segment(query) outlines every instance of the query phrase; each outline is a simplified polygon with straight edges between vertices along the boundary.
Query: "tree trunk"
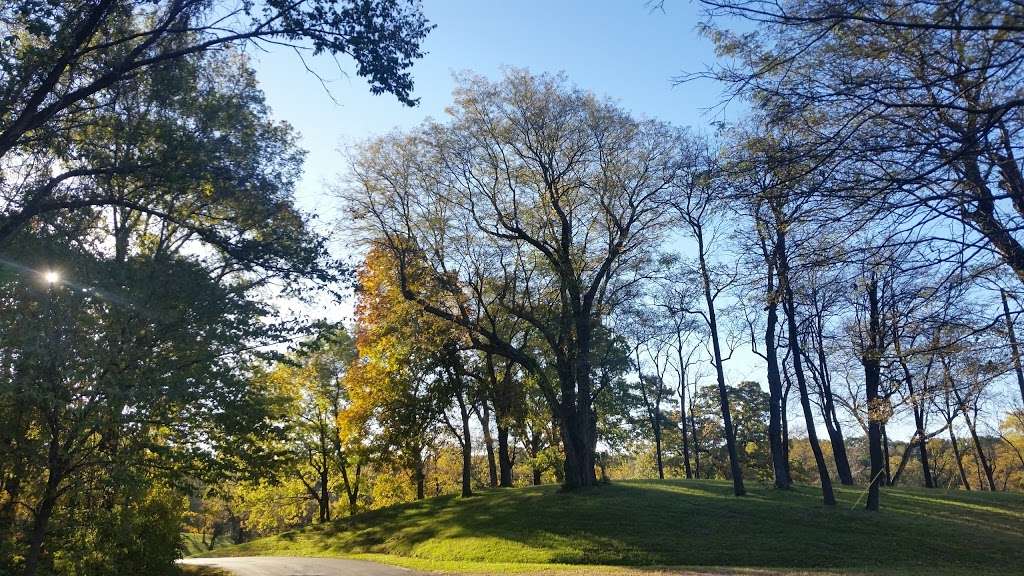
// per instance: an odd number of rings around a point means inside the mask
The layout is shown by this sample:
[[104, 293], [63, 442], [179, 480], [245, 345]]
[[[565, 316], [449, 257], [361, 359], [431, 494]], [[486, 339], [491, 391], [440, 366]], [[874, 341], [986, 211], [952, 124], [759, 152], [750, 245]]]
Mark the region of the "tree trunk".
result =
[[769, 393], [769, 441], [775, 487], [781, 489], [789, 489], [792, 484], [787, 458], [787, 452], [783, 437], [783, 386], [778, 361], [776, 345], [778, 295], [774, 287], [774, 265], [768, 264], [767, 323], [764, 335]]
[[678, 351], [678, 358], [680, 365], [678, 392], [680, 404], [680, 429], [682, 440], [684, 469], [686, 479], [692, 479], [693, 477], [690, 460], [689, 436], [686, 418], [686, 384], [685, 369], [680, 348]]
[[499, 422], [497, 427], [498, 431], [498, 452], [499, 474], [499, 486], [505, 488], [513, 487], [513, 462], [511, 456], [511, 449], [509, 439], [509, 427]]
[[[832, 447], [833, 457], [841, 484], [849, 486], [855, 484], [845, 444], [845, 439], [836, 408], [831, 387], [830, 370], [825, 352], [824, 337], [824, 326], [822, 310], [818, 305], [818, 294], [815, 287], [812, 291], [812, 300], [814, 304], [814, 331], [812, 335], [817, 353], [818, 388], [822, 403], [821, 408], [823, 419]], [[807, 358], [808, 364], [812, 364], [811, 358]]]
[[872, 511], [880, 510], [880, 486], [883, 480], [882, 475], [884, 470], [881, 431], [882, 406], [879, 398], [881, 347], [880, 318], [877, 281], [873, 273], [868, 285], [869, 313], [868, 345], [862, 354], [861, 360], [865, 373], [866, 396], [868, 409], [868, 432], [870, 467], [870, 479], [866, 509]]
[[952, 420], [948, 421], [948, 428], [950, 440], [957, 466], [961, 482], [966, 491], [970, 491], [971, 487], [965, 470], [963, 465], [962, 456], [958, 444], [958, 440], [953, 429]]
[[777, 232], [777, 251], [779, 284], [783, 291], [785, 302], [784, 309], [787, 319], [790, 353], [806, 425], [809, 443], [816, 462], [822, 491], [823, 504], [830, 506], [836, 504], [829, 472], [818, 440], [807, 386], [802, 364], [798, 328], [796, 319], [795, 300], [789, 275], [789, 267], [785, 234], [781, 226]]
[[320, 474], [320, 496], [318, 500], [319, 508], [319, 520], [321, 523], [330, 521], [330, 504], [329, 481], [329, 472], [325, 465]]
[[881, 426], [882, 443], [884, 462], [884, 484], [886, 485], [891, 484], [892, 479], [891, 468], [891, 462], [890, 445], [888, 440], [886, 424], [883, 422]]
[[1018, 342], [1016, 338], [1013, 322], [1009, 310], [1007, 296], [1005, 290], [1000, 289], [1001, 296], [1005, 317], [1005, 321], [1007, 326], [1008, 338], [1011, 345], [1011, 349], [1016, 376], [1020, 391], [1022, 401], [1024, 401], [1024, 370], [1022, 366]]
[[60, 491], [60, 485], [63, 480], [63, 467], [61, 463], [59, 442], [57, 438], [56, 426], [51, 423], [53, 432], [48, 448], [48, 477], [40, 503], [36, 509], [29, 537], [29, 548], [25, 558], [24, 571], [24, 576], [33, 576], [37, 573], [42, 555], [42, 550], [48, 528], [49, 522], [55, 508]]
[[597, 481], [595, 470], [596, 436], [596, 421], [592, 407], [591, 362], [590, 356], [592, 326], [589, 312], [579, 315], [575, 320], [576, 335], [575, 358], [559, 367], [559, 378], [562, 394], [559, 418], [559, 424], [565, 458], [563, 484], [565, 489], [572, 490], [596, 485]]
[[425, 476], [424, 465], [422, 455], [422, 447], [416, 447], [414, 457], [414, 480], [416, 487], [416, 500], [423, 500], [425, 497]]
[[490, 409], [485, 399], [481, 403], [482, 407], [478, 414], [479, 420], [482, 428], [488, 466], [488, 486], [494, 489], [498, 484], [498, 477], [493, 438], [491, 432], [491, 426]]
[[698, 432], [696, 423], [696, 419], [692, 417], [693, 412], [691, 404], [691, 417], [690, 421], [691, 431], [691, 437], [693, 445], [694, 474], [696, 478], [701, 478], [701, 473], [700, 450]]
[[979, 462], [984, 473], [990, 489], [993, 492], [997, 490], [993, 471], [976, 430], [976, 423], [970, 418], [966, 403], [961, 399], [957, 392], [957, 399], [959, 403], [974, 445]]
[[733, 483], [734, 495], [739, 496], [745, 495], [745, 489], [736, 446], [735, 435], [731, 417], [727, 390], [725, 382], [724, 371], [715, 308], [714, 295], [712, 291], [710, 276], [705, 255], [705, 250], [702, 232], [698, 232], [696, 236], [698, 241], [698, 250], [700, 269], [708, 315], [708, 322], [712, 344], [719, 396], [728, 453], [730, 461], [730, 470]]
[[654, 431], [656, 454], [656, 462], [659, 479], [664, 480], [664, 469], [662, 451], [662, 439], [660, 419], [656, 414], [656, 421], [654, 427]]
[[536, 429], [530, 430], [529, 443], [529, 453], [531, 461], [532, 485], [537, 486], [541, 484], [542, 478], [542, 470], [537, 464], [537, 458], [539, 457], [541, 441], [541, 435]]
[[456, 395], [460, 413], [462, 433], [462, 451], [461, 496], [466, 497], [472, 496], [472, 444], [470, 432], [470, 421], [471, 415], [460, 390]]

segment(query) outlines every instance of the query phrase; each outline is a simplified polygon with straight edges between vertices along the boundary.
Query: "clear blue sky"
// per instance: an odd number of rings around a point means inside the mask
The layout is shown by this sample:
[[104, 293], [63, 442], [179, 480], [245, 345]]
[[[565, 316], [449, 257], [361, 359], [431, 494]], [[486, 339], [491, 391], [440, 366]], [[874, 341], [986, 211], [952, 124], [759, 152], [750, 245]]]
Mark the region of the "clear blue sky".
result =
[[668, 1], [664, 12], [650, 9], [645, 0], [529, 0], [500, 2], [492, 0], [423, 0], [423, 11], [436, 26], [425, 43], [426, 56], [412, 69], [420, 105], [409, 109], [389, 95], [372, 96], [363, 81], [353, 75], [349, 63], [341, 61], [344, 76], [330, 59], [320, 58], [308, 63], [327, 80], [330, 95], [293, 52], [282, 49], [263, 54], [254, 53], [259, 76], [275, 117], [290, 122], [302, 134], [302, 144], [308, 151], [305, 176], [298, 192], [301, 205], [329, 218], [332, 202], [323, 185], [335, 178], [341, 167], [338, 149], [346, 142], [356, 141], [400, 127], [414, 126], [428, 116], [441, 117], [450, 101], [452, 73], [467, 70], [498, 78], [503, 66], [525, 67], [535, 72], [565, 72], [571, 83], [616, 100], [635, 115], [652, 117], [700, 129], [712, 118], [707, 110], [719, 101], [719, 88], [708, 82], [674, 86], [673, 79], [683, 71], [700, 71], [715, 58], [710, 42], [696, 33], [698, 7], [685, 0]]

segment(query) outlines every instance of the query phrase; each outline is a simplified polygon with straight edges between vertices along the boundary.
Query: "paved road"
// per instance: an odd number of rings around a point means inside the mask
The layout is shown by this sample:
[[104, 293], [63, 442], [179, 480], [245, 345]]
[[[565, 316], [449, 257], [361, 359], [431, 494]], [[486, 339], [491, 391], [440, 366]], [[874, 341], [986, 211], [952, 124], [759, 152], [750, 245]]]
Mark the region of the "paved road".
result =
[[367, 561], [327, 558], [291, 557], [233, 557], [229, 558], [199, 558], [180, 560], [181, 564], [212, 566], [226, 570], [237, 576], [416, 576], [420, 574], [404, 568], [389, 566]]

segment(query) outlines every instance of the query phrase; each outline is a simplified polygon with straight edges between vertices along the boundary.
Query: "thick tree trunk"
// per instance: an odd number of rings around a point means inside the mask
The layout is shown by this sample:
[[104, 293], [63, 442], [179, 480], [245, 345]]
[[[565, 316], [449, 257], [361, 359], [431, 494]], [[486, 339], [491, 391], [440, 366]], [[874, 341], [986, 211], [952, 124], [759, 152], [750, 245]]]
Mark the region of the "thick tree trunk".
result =
[[767, 322], [764, 336], [769, 392], [769, 441], [775, 487], [781, 489], [789, 489], [792, 484], [783, 436], [783, 386], [778, 361], [776, 341], [778, 318], [778, 295], [774, 287], [774, 266], [769, 263], [768, 272]]
[[499, 475], [499, 486], [505, 488], [509, 488], [513, 486], [513, 463], [511, 449], [509, 439], [509, 427], [500, 423], [497, 425], [498, 433], [498, 453]]
[[591, 361], [590, 357], [592, 328], [589, 311], [575, 318], [575, 329], [576, 337], [575, 356], [568, 365], [559, 366], [559, 378], [562, 395], [559, 416], [559, 424], [565, 458], [563, 485], [565, 489], [572, 490], [596, 485], [597, 477], [595, 472], [596, 458], [596, 421], [592, 407]]
[[879, 398], [881, 347], [880, 317], [877, 281], [873, 274], [868, 286], [869, 312], [868, 345], [862, 353], [861, 360], [865, 373], [866, 396], [868, 411], [868, 432], [870, 467], [870, 478], [866, 510], [877, 511], [880, 505], [880, 487], [883, 480], [882, 475], [884, 471], [881, 422], [882, 412]]
[[413, 456], [414, 460], [414, 468], [413, 472], [414, 476], [414, 481], [416, 489], [416, 500], [423, 500], [425, 497], [425, 473], [422, 452], [422, 447], [416, 447], [415, 452]]
[[696, 236], [698, 243], [698, 252], [700, 268], [707, 311], [707, 316], [712, 346], [722, 418], [730, 464], [730, 475], [733, 482], [734, 495], [739, 496], [745, 495], [745, 489], [736, 444], [734, 428], [732, 422], [728, 397], [728, 392], [725, 381], [723, 364], [715, 306], [715, 300], [711, 285], [711, 280], [706, 258], [702, 232], [698, 231]]
[[808, 440], [817, 465], [822, 492], [823, 503], [830, 506], [836, 504], [829, 472], [818, 439], [805, 376], [803, 370], [799, 334], [796, 318], [795, 300], [789, 273], [789, 267], [785, 233], [781, 227], [777, 230], [777, 259], [779, 283], [783, 291], [785, 302], [784, 309], [787, 318], [789, 349], [807, 430]]
[[481, 410], [477, 412], [481, 426], [483, 435], [488, 467], [488, 486], [494, 489], [498, 484], [498, 476], [493, 437], [491, 433], [491, 426], [490, 409], [486, 401], [481, 401]]

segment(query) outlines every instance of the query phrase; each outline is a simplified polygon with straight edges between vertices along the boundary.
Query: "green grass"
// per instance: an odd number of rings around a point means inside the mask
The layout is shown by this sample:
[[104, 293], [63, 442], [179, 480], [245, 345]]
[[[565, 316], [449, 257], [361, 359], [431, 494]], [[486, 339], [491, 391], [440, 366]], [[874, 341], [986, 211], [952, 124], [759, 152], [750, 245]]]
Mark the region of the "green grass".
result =
[[215, 550], [207, 556], [271, 555], [360, 556], [417, 569], [465, 573], [502, 573], [558, 571], [594, 573], [572, 565], [626, 566], [635, 571], [661, 566], [680, 569], [766, 571], [781, 573], [894, 574], [1020, 574], [1024, 565], [1024, 496], [1018, 494], [885, 489], [880, 514], [865, 513], [857, 503], [861, 490], [839, 490], [839, 505], [832, 510], [821, 506], [818, 488], [802, 486], [784, 493], [767, 486], [750, 485], [748, 497], [733, 498], [729, 483], [710, 481], [621, 481], [579, 493], [562, 493], [554, 486], [487, 492], [466, 500], [447, 496], [379, 510], [331, 523]]
[[181, 538], [184, 549], [184, 554], [187, 556], [197, 555], [207, 551], [207, 547], [202, 541], [202, 535], [191, 532], [181, 532]]

